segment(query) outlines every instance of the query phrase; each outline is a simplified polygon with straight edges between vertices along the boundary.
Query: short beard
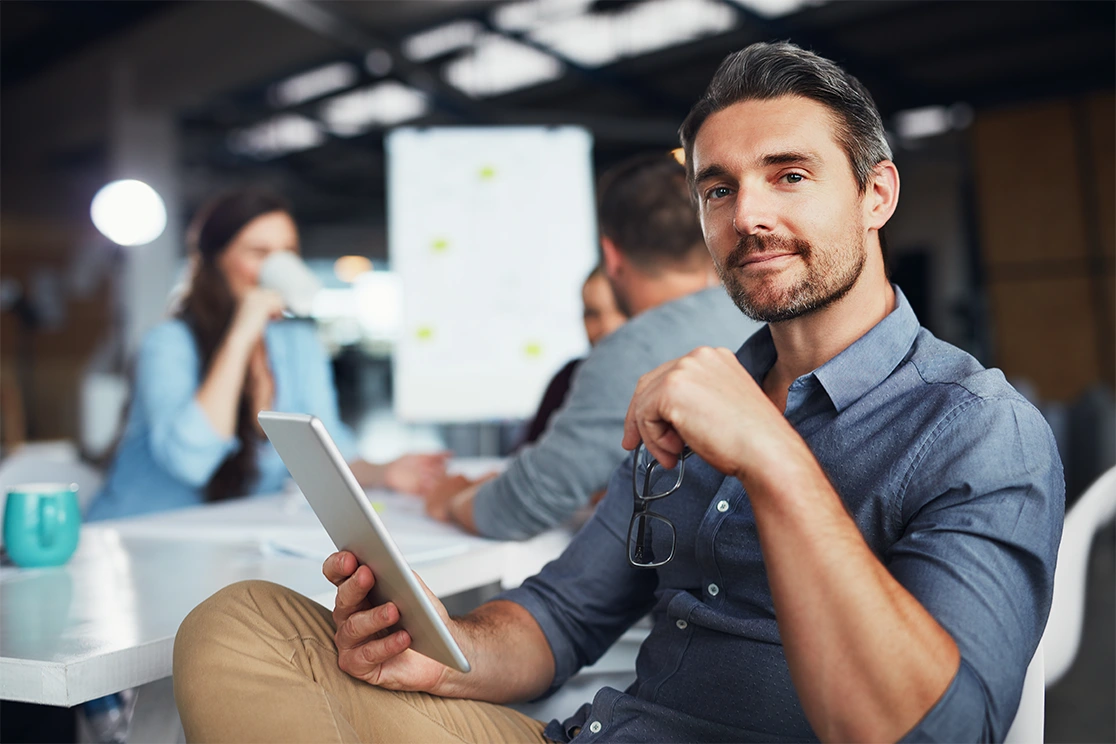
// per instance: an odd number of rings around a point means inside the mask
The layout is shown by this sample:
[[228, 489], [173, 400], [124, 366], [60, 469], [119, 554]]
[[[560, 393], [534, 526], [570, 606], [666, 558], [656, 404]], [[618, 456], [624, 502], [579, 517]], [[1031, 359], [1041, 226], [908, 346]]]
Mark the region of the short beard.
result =
[[[858, 252], [855, 261], [843, 267], [831, 261], [818, 267], [812, 260], [814, 249], [807, 241], [771, 235], [750, 234], [742, 236], [723, 264], [715, 261], [715, 267], [730, 297], [745, 315], [760, 322], [775, 323], [797, 318], [830, 306], [848, 294], [860, 277], [867, 257], [864, 250]], [[807, 276], [779, 297], [764, 297], [762, 289], [749, 295], [734, 270], [740, 267], [747, 256], [769, 252], [792, 252], [801, 256], [807, 267]]]

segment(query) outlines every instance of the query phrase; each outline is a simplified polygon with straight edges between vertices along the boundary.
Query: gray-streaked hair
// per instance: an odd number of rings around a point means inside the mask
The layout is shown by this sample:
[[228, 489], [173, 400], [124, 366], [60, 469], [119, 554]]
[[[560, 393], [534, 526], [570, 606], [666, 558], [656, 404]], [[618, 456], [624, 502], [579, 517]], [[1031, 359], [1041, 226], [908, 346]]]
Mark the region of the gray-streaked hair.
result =
[[741, 101], [774, 99], [785, 96], [798, 96], [815, 101], [827, 107], [834, 114], [837, 140], [845, 151], [860, 191], [864, 193], [876, 165], [892, 157], [879, 113], [871, 96], [859, 80], [829, 60], [789, 42], [753, 44], [725, 58], [700, 100], [695, 104], [681, 126], [679, 133], [685, 152], [687, 173], [692, 189], [694, 174], [692, 165], [694, 141], [701, 126], [709, 116]]

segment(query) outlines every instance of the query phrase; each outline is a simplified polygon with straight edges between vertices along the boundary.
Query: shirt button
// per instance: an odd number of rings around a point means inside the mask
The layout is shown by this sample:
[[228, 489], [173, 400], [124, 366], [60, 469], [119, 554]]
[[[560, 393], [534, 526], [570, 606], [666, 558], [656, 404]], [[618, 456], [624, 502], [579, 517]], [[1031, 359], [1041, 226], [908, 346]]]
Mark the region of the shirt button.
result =
[[589, 728], [592, 733], [600, 733], [602, 726], [599, 721], [594, 721], [590, 724]]
[[719, 587], [715, 584], [711, 584], [707, 588], [708, 593], [712, 596], [716, 596], [719, 592]]
[[717, 503], [716, 507], [719, 512], [726, 512], [729, 508], [729, 504], [726, 500], [722, 500]]
[[681, 619], [676, 620], [676, 625], [679, 629], [683, 630], [687, 628], [688, 624], [685, 620]]

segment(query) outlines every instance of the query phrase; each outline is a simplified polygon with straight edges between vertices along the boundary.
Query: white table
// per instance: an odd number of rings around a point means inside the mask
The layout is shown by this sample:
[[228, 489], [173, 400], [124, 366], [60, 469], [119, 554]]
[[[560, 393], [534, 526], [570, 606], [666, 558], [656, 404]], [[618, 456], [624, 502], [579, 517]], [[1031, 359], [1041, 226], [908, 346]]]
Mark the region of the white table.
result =
[[[0, 699], [67, 706], [171, 676], [173, 640], [181, 621], [197, 604], [223, 587], [240, 580], [263, 579], [279, 583], [325, 603], [332, 602], [332, 587], [321, 574], [321, 561], [331, 548], [327, 537], [299, 493], [249, 499], [143, 517], [84, 526], [78, 550], [66, 566], [46, 569], [0, 568]], [[497, 582], [513, 586], [557, 555], [570, 538], [567, 532], [554, 531], [520, 544], [474, 538], [424, 517], [416, 499], [374, 492], [370, 497], [381, 505], [381, 516], [417, 572], [437, 595], [444, 596]]]

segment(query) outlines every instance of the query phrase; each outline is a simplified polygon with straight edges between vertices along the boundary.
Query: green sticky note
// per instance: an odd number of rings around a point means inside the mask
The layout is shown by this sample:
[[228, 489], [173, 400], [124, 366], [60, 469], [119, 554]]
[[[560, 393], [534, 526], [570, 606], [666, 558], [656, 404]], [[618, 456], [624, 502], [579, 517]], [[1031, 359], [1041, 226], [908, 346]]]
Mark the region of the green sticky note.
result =
[[440, 237], [434, 239], [431, 244], [431, 248], [434, 252], [439, 253], [445, 252], [449, 248], [450, 242], [445, 238]]
[[377, 501], [370, 501], [370, 504], [375, 512], [380, 513], [384, 512], [384, 506], [383, 502]]
[[423, 341], [428, 341], [433, 339], [434, 335], [434, 331], [431, 327], [423, 326], [416, 329], [415, 334], [416, 338]]
[[543, 352], [543, 349], [541, 344], [537, 342], [528, 342], [524, 348], [524, 352], [528, 358], [537, 358], [541, 356]]
[[496, 169], [490, 165], [486, 165], [481, 167], [478, 173], [480, 180], [492, 180], [496, 175]]

